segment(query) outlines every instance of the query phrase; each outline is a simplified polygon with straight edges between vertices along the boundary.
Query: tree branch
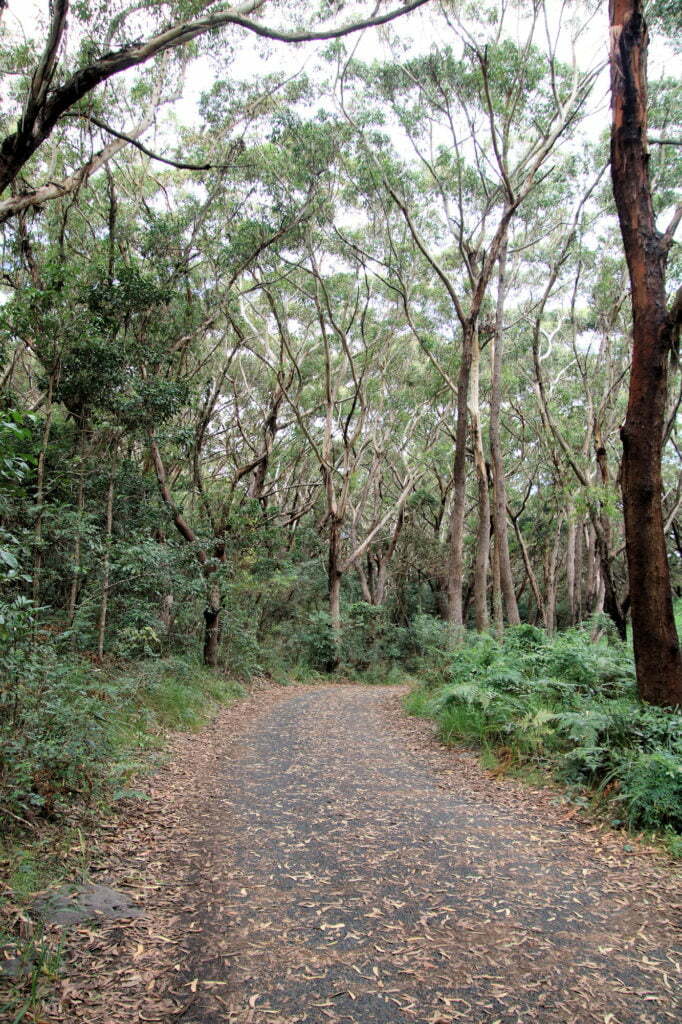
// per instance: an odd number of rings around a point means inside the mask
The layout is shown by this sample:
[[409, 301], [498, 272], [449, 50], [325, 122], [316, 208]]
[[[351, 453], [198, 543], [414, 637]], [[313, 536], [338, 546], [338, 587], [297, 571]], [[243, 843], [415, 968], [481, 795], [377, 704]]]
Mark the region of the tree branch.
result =
[[164, 52], [178, 48], [207, 33], [232, 25], [269, 39], [291, 43], [333, 39], [389, 22], [424, 5], [430, 0], [415, 0], [384, 14], [328, 30], [291, 32], [272, 29], [244, 17], [259, 7], [259, 3], [246, 3], [227, 11], [176, 25], [141, 42], [104, 55], [94, 62], [78, 71], [50, 93], [46, 91], [55, 69], [57, 50], [62, 37], [69, 6], [68, 0], [58, 0], [46, 50], [34, 77], [24, 113], [16, 131], [6, 136], [0, 145], [0, 192], [4, 191], [15, 179], [20, 170], [51, 134], [59, 119], [80, 100], [98, 86], [120, 72], [139, 65]]

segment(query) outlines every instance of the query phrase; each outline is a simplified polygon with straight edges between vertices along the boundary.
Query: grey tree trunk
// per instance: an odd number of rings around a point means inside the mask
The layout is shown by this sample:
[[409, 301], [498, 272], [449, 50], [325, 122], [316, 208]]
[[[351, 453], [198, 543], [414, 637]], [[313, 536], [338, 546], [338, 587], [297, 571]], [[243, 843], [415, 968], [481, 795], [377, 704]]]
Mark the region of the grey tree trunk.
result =
[[504, 461], [502, 451], [500, 422], [501, 406], [501, 379], [503, 360], [504, 326], [504, 307], [507, 289], [506, 266], [506, 241], [500, 252], [498, 267], [498, 286], [494, 337], [493, 342], [490, 409], [490, 448], [493, 482], [493, 514], [495, 541], [499, 559], [500, 581], [508, 623], [517, 626], [520, 621], [509, 552], [506, 483]]

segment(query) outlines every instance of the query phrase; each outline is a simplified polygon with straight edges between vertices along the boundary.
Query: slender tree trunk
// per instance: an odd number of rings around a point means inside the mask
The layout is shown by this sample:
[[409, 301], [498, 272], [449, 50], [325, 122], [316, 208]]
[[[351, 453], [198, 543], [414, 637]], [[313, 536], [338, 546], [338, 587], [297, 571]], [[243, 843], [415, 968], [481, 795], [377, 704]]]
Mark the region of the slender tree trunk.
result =
[[575, 534], [575, 560], [574, 605], [576, 613], [576, 624], [582, 621], [584, 613], [583, 594], [583, 568], [584, 546], [584, 530], [582, 521], [580, 521], [577, 526]]
[[380, 606], [384, 603], [387, 579], [388, 577], [388, 559], [385, 555], [379, 559], [376, 571], [373, 599], [372, 603], [376, 606]]
[[369, 581], [371, 578], [371, 557], [369, 553], [367, 555], [367, 571], [359, 559], [356, 568], [360, 584], [363, 601], [368, 604], [373, 604], [373, 596]]
[[504, 624], [500, 561], [499, 544], [499, 538], [496, 531], [493, 536], [492, 578], [493, 582], [492, 587], [492, 595], [493, 617], [495, 633], [499, 640], [502, 638], [504, 631]]
[[457, 416], [455, 442], [455, 454], [453, 472], [453, 490], [454, 496], [450, 524], [450, 548], [448, 566], [448, 622], [454, 640], [460, 640], [464, 624], [462, 596], [464, 537], [466, 494], [466, 444], [468, 420], [468, 402], [469, 382], [474, 336], [474, 328], [468, 325], [463, 333], [462, 357], [459, 371], [457, 391]]
[[661, 450], [664, 436], [668, 362], [674, 334], [682, 317], [682, 302], [674, 321], [667, 308], [665, 270], [670, 240], [657, 231], [652, 201], [648, 167], [647, 120], [647, 33], [642, 0], [610, 0], [610, 47], [612, 107], [611, 166], [613, 189], [630, 277], [633, 318], [633, 349], [628, 406], [621, 437], [623, 445], [622, 486], [635, 661], [639, 694], [645, 701], [664, 706], [682, 705], [682, 657], [674, 619], [662, 508]]
[[504, 331], [504, 307], [507, 288], [506, 269], [506, 240], [498, 261], [498, 287], [494, 335], [493, 339], [490, 410], [490, 447], [493, 482], [493, 514], [495, 542], [499, 560], [500, 581], [508, 623], [517, 626], [520, 621], [510, 560], [508, 536], [506, 484], [500, 425]]
[[595, 551], [595, 532], [592, 524], [588, 522], [585, 527], [586, 533], [586, 561], [587, 565], [586, 570], [586, 611], [588, 615], [594, 614], [596, 607], [596, 599], [598, 584], [598, 575]]
[[553, 543], [546, 548], [544, 563], [545, 589], [545, 599], [543, 609], [543, 617], [545, 628], [548, 634], [552, 635], [556, 629], [557, 574], [558, 559], [561, 537], [563, 517], [559, 519], [555, 534]]
[[82, 545], [81, 526], [81, 521], [84, 509], [85, 463], [86, 416], [82, 411], [79, 438], [79, 471], [77, 501], [77, 516], [76, 533], [73, 551], [73, 572], [67, 606], [67, 618], [70, 626], [74, 620], [81, 579], [81, 549]]
[[535, 602], [538, 615], [543, 613], [544, 604], [535, 573], [533, 569], [527, 546], [518, 522], [518, 518], [513, 518], [512, 520], [518, 544], [521, 551], [522, 557], [527, 578], [531, 588]]
[[53, 415], [53, 400], [54, 376], [50, 373], [46, 402], [46, 412], [36, 473], [36, 504], [37, 512], [34, 527], [34, 542], [32, 584], [32, 598], [34, 607], [40, 606], [41, 592], [41, 579], [43, 562], [42, 543], [43, 505], [45, 497], [45, 468]]
[[115, 468], [113, 466], [107, 492], [105, 520], [105, 546], [103, 566], [103, 575], [102, 594], [98, 620], [98, 631], [97, 654], [98, 660], [102, 660], [104, 651], [110, 581], [111, 542], [113, 523], [113, 510], [115, 483]]
[[330, 525], [328, 559], [328, 593], [332, 648], [327, 664], [327, 671], [332, 672], [339, 666], [341, 651], [341, 588], [342, 572], [340, 566], [340, 533], [341, 523], [332, 515]]
[[487, 592], [490, 543], [490, 508], [487, 470], [484, 453], [480, 417], [480, 403], [479, 399], [480, 381], [480, 350], [477, 336], [474, 341], [470, 374], [469, 407], [477, 483], [478, 501], [478, 517], [476, 550], [474, 566], [474, 605], [476, 629], [480, 632], [487, 630], [489, 625], [489, 615], [487, 601]]
[[[604, 503], [600, 501], [599, 510], [593, 512], [596, 541], [596, 550], [600, 561], [601, 573], [605, 591], [604, 606], [606, 612], [613, 621], [622, 640], [626, 640], [626, 617], [622, 609], [612, 571], [611, 523]], [[607, 489], [610, 485], [610, 476], [606, 449], [603, 444], [599, 427], [595, 424], [594, 433], [596, 452], [596, 458], [602, 486]]]
[[209, 580], [207, 588], [207, 600], [204, 612], [204, 629], [203, 662], [207, 667], [215, 668], [218, 664], [220, 629], [221, 595], [219, 583], [214, 580]]
[[576, 536], [577, 532], [575, 518], [573, 509], [569, 507], [568, 512], [568, 529], [566, 549], [566, 585], [569, 610], [569, 622], [572, 627], [576, 624], [575, 582], [576, 578]]

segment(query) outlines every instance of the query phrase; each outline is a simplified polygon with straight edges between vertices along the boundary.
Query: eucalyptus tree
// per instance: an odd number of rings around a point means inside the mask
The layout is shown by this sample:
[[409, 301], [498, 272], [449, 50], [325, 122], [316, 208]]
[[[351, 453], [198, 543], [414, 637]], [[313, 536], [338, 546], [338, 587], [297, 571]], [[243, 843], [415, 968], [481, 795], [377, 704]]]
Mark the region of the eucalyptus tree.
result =
[[623, 445], [622, 487], [636, 668], [640, 696], [656, 704], [682, 705], [682, 655], [673, 612], [662, 503], [661, 451], [665, 435], [669, 360], [682, 324], [682, 288], [669, 304], [666, 288], [666, 267], [676, 231], [682, 219], [682, 202], [660, 230], [649, 170], [647, 72], [648, 35], [642, 0], [610, 0], [610, 48], [612, 105], [611, 166], [613, 189], [630, 277], [633, 320], [633, 347], [628, 408], [621, 434]]
[[[496, 267], [517, 211], [547, 173], [545, 164], [559, 143], [577, 124], [595, 78], [596, 68], [581, 69], [574, 54], [587, 23], [560, 26], [571, 32], [574, 57], [569, 67], [556, 57], [556, 39], [549, 30], [548, 14], [538, 2], [519, 23], [522, 37], [515, 39], [507, 26], [508, 6], [490, 6], [464, 25], [449, 8], [443, 8], [444, 28], [452, 41], [435, 47], [427, 56], [403, 59], [386, 66], [355, 67], [355, 71], [392, 110], [395, 120], [415, 154], [417, 167], [400, 175], [385, 173], [379, 160], [374, 169], [409, 228], [415, 246], [446, 293], [460, 333], [462, 351], [457, 380], [457, 424], [454, 460], [454, 497], [451, 516], [448, 582], [450, 623], [457, 632], [463, 625], [462, 587], [466, 491], [466, 442], [471, 414], [480, 496], [487, 490], [475, 389], [480, 346], [480, 328]], [[479, 537], [482, 549], [478, 567], [479, 622], [486, 618], [480, 603], [486, 588], [488, 529], [485, 521], [485, 501], [479, 503]], [[498, 493], [493, 506], [497, 517], [504, 505], [498, 459]], [[512, 621], [516, 616], [509, 578], [504, 583]], [[496, 525], [499, 539], [504, 537], [505, 525]], [[501, 559], [508, 577], [508, 559]]]
[[[385, 586], [387, 568], [402, 527], [402, 511], [420, 473], [418, 445], [411, 451], [419, 423], [419, 411], [398, 402], [395, 387], [406, 361], [396, 331], [396, 321], [381, 285], [367, 274], [358, 275], [355, 265], [344, 258], [343, 248], [324, 231], [312, 227], [290, 260], [290, 270], [259, 279], [268, 307], [252, 305], [248, 317], [252, 336], [272, 335], [278, 349], [283, 348], [296, 374], [280, 378], [286, 403], [295, 420], [320, 475], [322, 507], [318, 526], [326, 538], [329, 611], [333, 642], [330, 668], [338, 658], [342, 622], [341, 593], [343, 577], [367, 555], [376, 552], [378, 571], [374, 600]], [[374, 546], [384, 539], [387, 528], [391, 539], [380, 554]]]
[[[42, 39], [31, 37], [29, 41], [9, 39], [20, 83], [12, 89], [14, 129], [7, 122], [0, 146], [0, 194], [8, 190], [25, 172], [45, 183], [29, 187], [26, 177], [8, 198], [0, 199], [0, 222], [79, 189], [87, 179], [127, 143], [140, 146], [139, 139], [151, 125], [161, 98], [161, 89], [153, 85], [147, 111], [131, 130], [112, 126], [90, 102], [94, 91], [125, 71], [156, 62], [154, 78], [167, 74], [166, 58], [176, 56], [182, 65], [192, 44], [230, 27], [240, 41], [248, 34], [289, 44], [338, 38], [371, 27], [385, 24], [425, 4], [429, 0], [415, 0], [386, 12], [375, 9], [368, 18], [360, 16], [340, 26], [325, 26], [325, 8], [318, 12], [312, 3], [298, 24], [281, 26], [261, 16], [274, 6], [263, 0], [250, 0], [227, 7], [211, 0], [197, 4], [176, 0], [169, 4], [99, 2], [72, 6], [69, 0], [57, 0], [50, 4], [42, 27]], [[98, 128], [109, 141], [66, 171], [57, 181], [52, 165], [63, 145], [63, 133], [73, 115]], [[209, 169], [205, 161], [180, 160], [175, 163], [188, 169]], [[57, 142], [43, 164], [38, 157], [56, 130]], [[75, 23], [67, 33], [69, 18]]]

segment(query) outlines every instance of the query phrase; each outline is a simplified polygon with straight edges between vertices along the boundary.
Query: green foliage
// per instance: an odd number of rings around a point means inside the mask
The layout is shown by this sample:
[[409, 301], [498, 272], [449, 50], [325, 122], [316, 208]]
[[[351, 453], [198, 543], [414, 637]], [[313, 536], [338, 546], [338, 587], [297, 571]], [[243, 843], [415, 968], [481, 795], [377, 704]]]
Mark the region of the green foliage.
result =
[[604, 639], [593, 644], [587, 630], [573, 629], [552, 638], [528, 625], [509, 629], [501, 643], [487, 636], [467, 636], [466, 641], [451, 652], [437, 688], [421, 686], [409, 696], [406, 706], [410, 713], [436, 719], [441, 737], [446, 743], [469, 742], [485, 749], [499, 747], [512, 750], [517, 763], [549, 768], [563, 783], [589, 789], [609, 800], [616, 816], [612, 821], [647, 830], [682, 829], [682, 714], [637, 702], [631, 656], [624, 644]]
[[372, 605], [362, 601], [352, 603], [345, 609], [343, 627], [342, 659], [345, 664], [358, 671], [364, 672], [373, 667], [398, 660], [403, 652], [404, 638], [403, 631], [390, 621], [386, 607]]
[[303, 660], [314, 669], [325, 671], [334, 660], [336, 656], [336, 648], [330, 616], [327, 612], [317, 611], [310, 614], [303, 626], [298, 632], [298, 638], [303, 656]]
[[[189, 660], [179, 658], [146, 660], [122, 673], [94, 666], [91, 662], [66, 655], [59, 643], [39, 633], [34, 614], [27, 603], [0, 606], [0, 815], [9, 814], [13, 821], [41, 816], [59, 819], [74, 800], [85, 804], [112, 794], [130, 774], [128, 750], [136, 746], [147, 746], [151, 737], [164, 728], [196, 729], [205, 722], [212, 709], [241, 695], [241, 689], [224, 676], [216, 674]], [[144, 648], [135, 647], [136, 656], [144, 655]]]
[[648, 753], [641, 753], [625, 760], [610, 775], [620, 785], [616, 800], [623, 803], [629, 826], [652, 831], [666, 825], [682, 835], [682, 749], [678, 746], [678, 755], [663, 749]]

